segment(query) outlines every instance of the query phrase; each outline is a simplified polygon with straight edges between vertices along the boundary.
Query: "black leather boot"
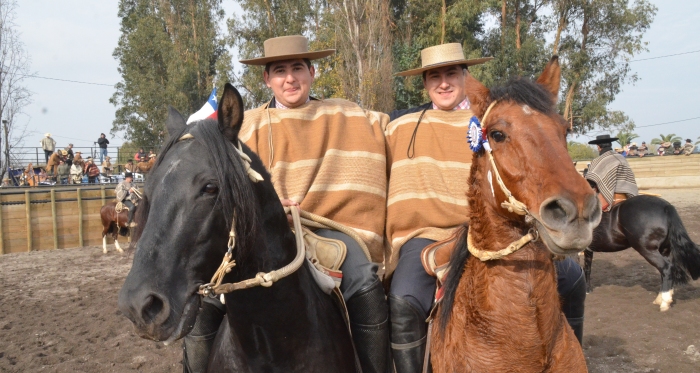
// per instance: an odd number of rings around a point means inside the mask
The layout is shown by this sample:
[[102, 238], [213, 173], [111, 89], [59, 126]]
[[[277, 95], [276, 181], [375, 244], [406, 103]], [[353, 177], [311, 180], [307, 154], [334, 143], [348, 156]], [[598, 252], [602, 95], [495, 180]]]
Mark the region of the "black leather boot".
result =
[[206, 373], [210, 354], [217, 332], [225, 314], [225, 306], [217, 299], [205, 297], [201, 304], [201, 309], [196, 319], [194, 327], [188, 335], [184, 337], [183, 348], [183, 373]]
[[584, 274], [582, 272], [580, 276], [576, 281], [573, 287], [569, 293], [562, 296], [562, 310], [564, 313], [569, 324], [573, 330], [576, 337], [581, 345], [582, 347], [584, 315], [586, 292], [586, 283]]
[[346, 302], [349, 316], [352, 335], [355, 346], [363, 373], [385, 373], [390, 371], [389, 324], [388, 309], [381, 281], [377, 280], [369, 286], [358, 291], [351, 299]]
[[392, 352], [396, 373], [417, 373], [422, 371], [427, 338], [427, 324], [425, 321], [426, 317], [409, 302], [400, 297], [391, 294], [388, 296], [391, 319], [391, 344]]

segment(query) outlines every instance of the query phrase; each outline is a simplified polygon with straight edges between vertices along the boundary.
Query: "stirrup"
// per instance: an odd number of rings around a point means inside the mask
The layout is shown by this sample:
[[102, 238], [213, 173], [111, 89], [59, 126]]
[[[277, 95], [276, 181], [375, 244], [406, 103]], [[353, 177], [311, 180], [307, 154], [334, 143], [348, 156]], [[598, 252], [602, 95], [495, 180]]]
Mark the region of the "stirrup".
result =
[[135, 222], [132, 222], [127, 225], [131, 228], [138, 226], [139, 225]]

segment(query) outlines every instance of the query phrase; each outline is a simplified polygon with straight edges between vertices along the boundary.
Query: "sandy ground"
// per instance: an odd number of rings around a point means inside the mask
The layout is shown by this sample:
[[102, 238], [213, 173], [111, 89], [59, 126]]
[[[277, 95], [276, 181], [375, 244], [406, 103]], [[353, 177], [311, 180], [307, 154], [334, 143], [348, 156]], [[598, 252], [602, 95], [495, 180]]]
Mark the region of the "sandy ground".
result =
[[[131, 324], [117, 309], [117, 294], [131, 265], [131, 258], [111, 251], [105, 256], [97, 246], [72, 249], [0, 255], [0, 372], [181, 372], [181, 342], [168, 346], [141, 339], [134, 334]], [[685, 373], [700, 372], [700, 280], [676, 290], [674, 306], [663, 314], [652, 304], [660, 284], [659, 273], [632, 249], [618, 253], [595, 255], [592, 275], [594, 290], [587, 298], [584, 349], [591, 372], [611, 373], [664, 372]], [[663, 196], [677, 207], [692, 238], [700, 243], [700, 216], [697, 197], [700, 193], [699, 189], [679, 190], [649, 190]]]

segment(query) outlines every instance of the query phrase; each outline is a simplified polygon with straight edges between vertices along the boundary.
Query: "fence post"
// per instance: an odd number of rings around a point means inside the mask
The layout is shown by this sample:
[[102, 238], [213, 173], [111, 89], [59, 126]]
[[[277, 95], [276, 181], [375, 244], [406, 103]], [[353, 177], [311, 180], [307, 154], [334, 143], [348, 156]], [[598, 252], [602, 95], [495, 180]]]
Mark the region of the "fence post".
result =
[[51, 189], [51, 203], [52, 217], [53, 231], [53, 235], [54, 249], [58, 249], [58, 240], [57, 223], [56, 202], [55, 193], [55, 189]]
[[78, 211], [78, 216], [79, 222], [78, 221], [79, 242], [79, 246], [82, 247], [84, 246], [83, 239], [83, 218], [81, 190], [81, 188], [77, 188], [76, 191], [77, 195]]
[[36, 155], [36, 163], [35, 163], [38, 167], [39, 161], [39, 152], [38, 147], [35, 147]]
[[4, 243], [3, 227], [2, 220], [3, 219], [2, 214], [2, 196], [0, 193], [0, 255], [1, 255], [5, 254]]
[[30, 194], [29, 190], [25, 190], [25, 199], [27, 230], [27, 246], [28, 250], [26, 251], [32, 251], [32, 242], [31, 219], [31, 213], [30, 198]]
[[103, 184], [101, 187], [101, 198], [102, 204], [104, 207], [105, 203], [106, 197], [105, 187]]

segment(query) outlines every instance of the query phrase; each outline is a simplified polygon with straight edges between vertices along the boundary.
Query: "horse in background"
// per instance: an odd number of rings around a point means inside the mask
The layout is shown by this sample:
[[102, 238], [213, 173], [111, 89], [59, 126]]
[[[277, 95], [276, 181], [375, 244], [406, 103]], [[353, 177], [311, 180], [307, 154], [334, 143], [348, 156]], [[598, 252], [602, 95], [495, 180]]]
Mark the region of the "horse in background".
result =
[[128, 241], [130, 244], [130, 229], [128, 226], [128, 211], [123, 208], [120, 212], [116, 212], [117, 202], [113, 201], [102, 206], [100, 213], [101, 220], [103, 228], [102, 232], [103, 248], [104, 255], [108, 252], [107, 247], [107, 236], [109, 235], [113, 238], [116, 250], [120, 253], [124, 252], [119, 243], [118, 240], [119, 235], [126, 236], [128, 237]]
[[561, 309], [552, 254], [567, 255], [581, 251], [591, 242], [593, 228], [598, 224], [601, 214], [600, 205], [593, 191], [572, 165], [566, 146], [567, 124], [554, 108], [560, 84], [560, 69], [557, 57], [553, 57], [536, 83], [523, 79], [512, 80], [504, 86], [490, 91], [470, 75], [467, 90], [474, 112], [482, 118], [484, 133], [493, 152], [480, 149], [474, 154], [469, 180], [470, 227], [456, 245], [443, 291], [444, 297], [436, 312], [432, 331], [431, 362], [435, 373], [475, 372], [587, 372], [586, 362], [581, 348]]
[[593, 240], [584, 255], [584, 272], [586, 280], [587, 291], [591, 292], [590, 276], [594, 252], [618, 252], [632, 247], [648, 262], [658, 270], [661, 276], [661, 284], [660, 291], [653, 303], [660, 306], [660, 311], [667, 311], [673, 301], [673, 286], [685, 284], [691, 279], [695, 280], [700, 277], [700, 249], [690, 238], [675, 208], [668, 202], [659, 197], [648, 195], [638, 195], [614, 205], [609, 212], [603, 213], [601, 222], [594, 231]]
[[[193, 328], [202, 300], [202, 286], [209, 283], [215, 273], [221, 274], [225, 283], [258, 281], [258, 274], [285, 267], [298, 257], [298, 250], [284, 210], [260, 159], [237, 139], [243, 120], [243, 103], [239, 93], [227, 83], [219, 104], [218, 119], [207, 119], [187, 125], [181, 115], [171, 107], [167, 121], [168, 139], [146, 183], [145, 194], [138, 211], [139, 224], [135, 229], [136, 248], [133, 265], [119, 294], [119, 309], [135, 326], [137, 334], [144, 338], [170, 343], [187, 335]], [[318, 372], [355, 373], [357, 368], [350, 332], [332, 296], [319, 288], [308, 265], [303, 265], [287, 276], [267, 285], [236, 290], [225, 294], [226, 313], [210, 355], [208, 372]], [[226, 255], [235, 265], [229, 271], [217, 269]], [[248, 156], [251, 160], [249, 167], [265, 179], [255, 183], [249, 177]]]
[[133, 172], [148, 173], [156, 162], [156, 157], [155, 155], [151, 155], [148, 161], [140, 161], [136, 164], [135, 171]]

